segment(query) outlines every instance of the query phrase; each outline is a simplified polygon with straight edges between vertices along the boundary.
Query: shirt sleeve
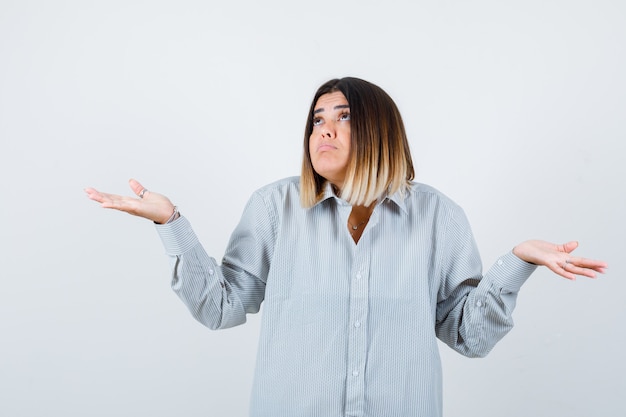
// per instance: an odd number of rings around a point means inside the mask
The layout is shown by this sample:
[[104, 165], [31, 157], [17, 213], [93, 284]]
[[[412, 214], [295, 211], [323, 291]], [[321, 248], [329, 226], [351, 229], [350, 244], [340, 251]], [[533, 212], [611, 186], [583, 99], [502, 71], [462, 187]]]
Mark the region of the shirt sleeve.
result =
[[463, 211], [459, 208], [450, 218], [446, 230], [445, 242], [440, 261], [441, 283], [438, 295], [436, 315], [436, 332], [438, 337], [453, 349], [466, 356], [473, 357], [485, 357], [496, 343], [513, 328], [512, 314], [520, 288], [536, 268], [536, 265], [525, 262], [510, 252], [502, 256], [483, 276], [481, 260], [469, 224]]
[[207, 255], [188, 221], [183, 215], [170, 224], [156, 225], [156, 229], [163, 242], [172, 272], [172, 288], [197, 321], [212, 329], [229, 328], [246, 322], [246, 314], [258, 312], [264, 297], [266, 281], [273, 247], [274, 229], [274, 221], [262, 197], [255, 193], [246, 206], [240, 222], [231, 237], [221, 265], [213, 258]]

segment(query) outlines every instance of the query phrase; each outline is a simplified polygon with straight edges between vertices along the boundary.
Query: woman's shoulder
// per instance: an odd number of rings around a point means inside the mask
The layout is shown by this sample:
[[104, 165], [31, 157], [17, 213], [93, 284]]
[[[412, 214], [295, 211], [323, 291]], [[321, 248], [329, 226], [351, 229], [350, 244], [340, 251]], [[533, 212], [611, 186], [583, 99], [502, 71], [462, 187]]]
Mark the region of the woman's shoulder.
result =
[[253, 197], [255, 196], [260, 197], [265, 200], [275, 200], [294, 199], [299, 201], [300, 189], [300, 176], [294, 176], [281, 179], [265, 185], [259, 188], [253, 193]]
[[421, 205], [422, 203], [436, 201], [438, 205], [452, 211], [462, 210], [460, 206], [446, 194], [433, 186], [427, 184], [416, 182], [411, 182], [409, 186], [408, 191], [406, 194], [407, 204], [413, 205], [414, 204]]
[[423, 183], [412, 181], [409, 185], [409, 194], [419, 198], [420, 195], [432, 195], [438, 198], [442, 198], [446, 200], [452, 201], [448, 196], [438, 189], [436, 187]]

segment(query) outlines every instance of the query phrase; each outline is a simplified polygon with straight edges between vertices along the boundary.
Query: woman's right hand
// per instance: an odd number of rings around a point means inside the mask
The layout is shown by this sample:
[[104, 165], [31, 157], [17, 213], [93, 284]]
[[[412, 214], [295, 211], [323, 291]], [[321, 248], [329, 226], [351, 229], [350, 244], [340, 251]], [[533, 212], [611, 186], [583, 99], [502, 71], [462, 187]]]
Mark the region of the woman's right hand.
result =
[[141, 198], [122, 196], [100, 192], [93, 188], [86, 188], [85, 191], [90, 199], [100, 203], [102, 208], [111, 208], [154, 221], [155, 223], [162, 224], [167, 222], [174, 212], [175, 208], [170, 200], [166, 196], [146, 190], [138, 181], [131, 179], [129, 184], [134, 193]]

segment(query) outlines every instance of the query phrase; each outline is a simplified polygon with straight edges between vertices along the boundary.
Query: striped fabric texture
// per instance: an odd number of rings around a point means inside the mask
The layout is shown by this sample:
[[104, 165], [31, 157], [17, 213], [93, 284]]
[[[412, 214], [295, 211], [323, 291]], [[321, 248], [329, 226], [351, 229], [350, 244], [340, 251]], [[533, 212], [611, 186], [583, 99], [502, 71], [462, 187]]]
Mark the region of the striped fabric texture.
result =
[[323, 199], [309, 210], [300, 207], [299, 178], [291, 177], [266, 186], [252, 194], [220, 264], [206, 254], [184, 215], [170, 224], [156, 226], [172, 264], [172, 288], [199, 322], [214, 330], [244, 324], [247, 314], [257, 312], [264, 303], [259, 347], [250, 409], [252, 417], [419, 417], [442, 416], [441, 367], [436, 337], [463, 355], [481, 358], [514, 326], [511, 316], [519, 289], [535, 268], [509, 252], [503, 256], [484, 274], [471, 229], [461, 208], [441, 193], [426, 185], [413, 183], [408, 193], [388, 196], [379, 201], [357, 245], [352, 239], [347, 224], [351, 206], [327, 188]]

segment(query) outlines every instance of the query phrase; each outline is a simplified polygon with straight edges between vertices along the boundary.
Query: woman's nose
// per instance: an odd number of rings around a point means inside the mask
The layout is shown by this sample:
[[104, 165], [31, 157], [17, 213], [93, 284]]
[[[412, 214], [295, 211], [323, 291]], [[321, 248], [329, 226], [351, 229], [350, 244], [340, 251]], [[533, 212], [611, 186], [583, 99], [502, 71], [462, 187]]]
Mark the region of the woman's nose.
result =
[[331, 139], [335, 137], [335, 132], [336, 134], [335, 128], [332, 123], [326, 123], [323, 129], [322, 130], [322, 134], [324, 138], [329, 138]]

